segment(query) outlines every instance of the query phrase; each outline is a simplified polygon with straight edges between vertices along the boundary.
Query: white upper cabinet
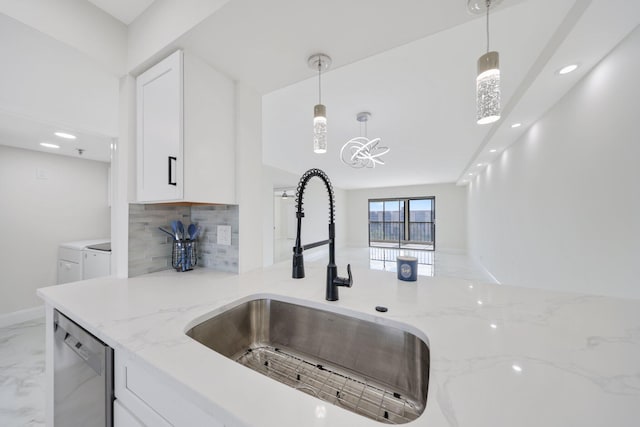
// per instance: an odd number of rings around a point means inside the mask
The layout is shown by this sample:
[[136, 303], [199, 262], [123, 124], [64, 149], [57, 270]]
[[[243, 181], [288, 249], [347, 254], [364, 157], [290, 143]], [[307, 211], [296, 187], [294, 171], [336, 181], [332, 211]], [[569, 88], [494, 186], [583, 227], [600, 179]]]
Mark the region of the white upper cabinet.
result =
[[235, 83], [196, 56], [187, 52], [177, 51], [139, 76], [137, 80], [137, 200], [141, 202], [167, 202], [176, 201], [230, 204], [235, 204]]
[[137, 199], [142, 202], [155, 201], [170, 201], [181, 200], [183, 196], [183, 70], [182, 51], [177, 51], [139, 76], [136, 81], [137, 105]]

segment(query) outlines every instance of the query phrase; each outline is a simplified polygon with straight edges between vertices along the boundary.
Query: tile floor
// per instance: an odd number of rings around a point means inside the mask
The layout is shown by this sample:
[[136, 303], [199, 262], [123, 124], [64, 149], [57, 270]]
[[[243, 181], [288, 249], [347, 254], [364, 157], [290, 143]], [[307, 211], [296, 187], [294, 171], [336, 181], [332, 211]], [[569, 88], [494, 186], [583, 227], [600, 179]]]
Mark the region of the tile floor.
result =
[[[44, 426], [45, 372], [44, 318], [0, 328], [0, 427], [23, 427]], [[445, 276], [477, 281], [495, 283], [493, 279], [478, 265], [465, 255], [434, 252], [373, 248], [348, 248], [339, 250], [336, 256], [340, 266], [348, 262], [353, 265], [365, 266], [369, 268], [395, 271], [395, 256], [400, 255], [410, 255], [419, 257], [419, 273], [430, 276]], [[327, 252], [322, 252], [313, 259], [321, 260]]]
[[45, 352], [44, 317], [39, 319], [0, 328], [0, 426], [7, 427], [45, 426], [45, 412], [44, 408], [45, 394]]

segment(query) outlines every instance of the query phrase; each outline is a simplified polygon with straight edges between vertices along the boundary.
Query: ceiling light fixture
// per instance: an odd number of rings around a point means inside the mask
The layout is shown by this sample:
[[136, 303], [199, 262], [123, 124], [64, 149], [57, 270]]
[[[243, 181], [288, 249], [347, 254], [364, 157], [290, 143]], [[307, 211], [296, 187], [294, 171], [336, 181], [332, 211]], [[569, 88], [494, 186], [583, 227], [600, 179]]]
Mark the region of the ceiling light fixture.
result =
[[521, 123], [515, 123], [511, 125], [511, 128], [517, 128], [521, 126]]
[[496, 149], [492, 149], [488, 151], [491, 153], [494, 153], [498, 151]]
[[49, 148], [59, 149], [61, 147], [55, 144], [45, 142], [41, 142], [40, 145], [44, 147]]
[[568, 65], [560, 69], [558, 72], [559, 75], [564, 75], [570, 73], [574, 71], [578, 68], [578, 65], [576, 64], [570, 64], [572, 65]]
[[331, 58], [324, 54], [318, 53], [320, 54], [315, 54], [308, 58], [308, 66], [313, 69], [318, 71], [318, 89], [319, 99], [318, 104], [314, 106], [313, 135], [314, 133], [314, 152], [319, 154], [326, 153], [327, 149], [327, 125], [326, 108], [321, 101], [321, 75], [322, 71], [327, 70], [331, 64]]
[[61, 138], [75, 140], [77, 137], [74, 135], [62, 132], [56, 132], [53, 134]]
[[377, 138], [369, 140], [367, 136], [367, 123], [372, 114], [368, 112], [359, 112], [356, 117], [361, 126], [361, 130], [364, 122], [364, 137], [361, 136], [353, 138], [344, 144], [340, 152], [340, 158], [343, 163], [354, 168], [375, 168], [376, 164], [384, 165], [384, 161], [379, 158], [390, 151], [389, 147], [378, 146], [382, 138]]
[[500, 81], [499, 58], [498, 51], [489, 51], [489, 10], [498, 4], [503, 0], [468, 0], [468, 10], [473, 13], [479, 14], [486, 10], [486, 22], [487, 52], [478, 59], [477, 64], [477, 76], [476, 80], [477, 98], [477, 124], [487, 124], [492, 123], [500, 119]]

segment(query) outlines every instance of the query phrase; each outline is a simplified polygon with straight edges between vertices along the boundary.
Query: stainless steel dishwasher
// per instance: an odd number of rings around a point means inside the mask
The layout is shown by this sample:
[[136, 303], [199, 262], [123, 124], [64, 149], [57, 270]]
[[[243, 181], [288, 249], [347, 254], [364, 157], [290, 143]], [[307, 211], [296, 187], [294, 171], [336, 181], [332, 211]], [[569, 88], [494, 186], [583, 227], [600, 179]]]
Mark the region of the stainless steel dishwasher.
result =
[[113, 427], [113, 349], [92, 335], [58, 311], [54, 310], [54, 427]]

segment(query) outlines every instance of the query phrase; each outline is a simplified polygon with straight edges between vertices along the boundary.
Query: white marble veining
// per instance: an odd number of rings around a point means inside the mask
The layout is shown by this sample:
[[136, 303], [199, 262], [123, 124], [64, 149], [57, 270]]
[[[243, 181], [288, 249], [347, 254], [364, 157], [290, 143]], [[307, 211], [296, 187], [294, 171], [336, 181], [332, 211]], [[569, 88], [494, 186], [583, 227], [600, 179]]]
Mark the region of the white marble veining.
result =
[[44, 317], [38, 320], [26, 322], [6, 327], [0, 328], [0, 426], [27, 426], [31, 427], [44, 426], [45, 388], [45, 362]]
[[[146, 365], [174, 389], [210, 413], [218, 416], [229, 426], [378, 426], [377, 422], [368, 420], [289, 388], [229, 360], [185, 336], [184, 331], [195, 322], [237, 300], [267, 294], [286, 300], [307, 301], [312, 305], [386, 323], [399, 322], [427, 337], [432, 354], [427, 409], [411, 426], [519, 426], [636, 427], [640, 418], [640, 301], [526, 289], [444, 277], [419, 277], [417, 282], [399, 282], [391, 272], [373, 271], [357, 263], [353, 265], [354, 287], [340, 290], [340, 300], [332, 304], [324, 301], [325, 264], [308, 261], [305, 279], [291, 280], [289, 263], [240, 275], [201, 270], [186, 273], [164, 272], [131, 279], [99, 279], [41, 289], [38, 294], [117, 350], [128, 353]], [[386, 305], [390, 310], [383, 315], [373, 310], [376, 305]], [[318, 405], [323, 405], [322, 418], [316, 418]]]

